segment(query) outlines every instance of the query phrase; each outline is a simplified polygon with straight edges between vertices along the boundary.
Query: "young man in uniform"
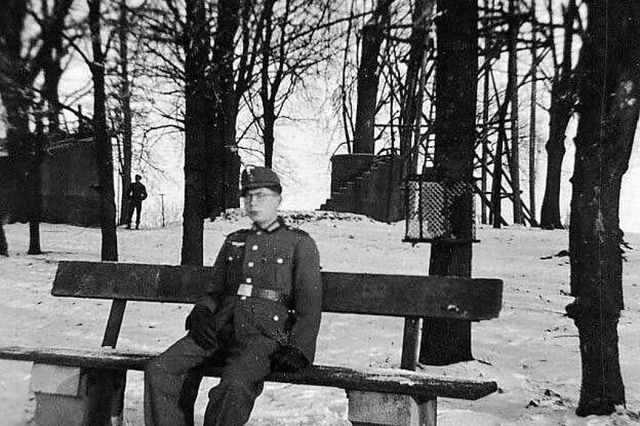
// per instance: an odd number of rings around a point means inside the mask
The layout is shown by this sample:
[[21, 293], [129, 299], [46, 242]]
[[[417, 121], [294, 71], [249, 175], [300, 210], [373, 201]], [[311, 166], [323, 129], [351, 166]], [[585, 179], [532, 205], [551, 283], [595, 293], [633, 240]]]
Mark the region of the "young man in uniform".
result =
[[249, 419], [255, 400], [262, 391], [265, 377], [273, 370], [296, 371], [313, 363], [321, 313], [322, 286], [318, 253], [315, 242], [306, 232], [288, 227], [278, 215], [282, 189], [277, 175], [268, 168], [254, 167], [242, 173], [242, 191], [246, 211], [253, 223], [253, 227], [230, 234], [226, 239], [214, 263], [213, 282], [189, 315], [186, 322], [187, 335], [150, 363], [145, 371], [145, 425], [150, 426], [169, 425], [174, 426], [193, 425], [193, 408], [202, 376], [202, 368], [212, 362], [224, 366], [219, 385], [210, 390], [204, 421], [204, 426], [225, 426], [244, 425]]
[[142, 206], [142, 202], [147, 198], [146, 186], [141, 181], [142, 177], [137, 173], [135, 176], [135, 181], [130, 184], [127, 190], [128, 208], [129, 206], [128, 216], [127, 229], [131, 229], [131, 223], [134, 212], [134, 209], [136, 212], [136, 225], [135, 229], [139, 229], [140, 219]]

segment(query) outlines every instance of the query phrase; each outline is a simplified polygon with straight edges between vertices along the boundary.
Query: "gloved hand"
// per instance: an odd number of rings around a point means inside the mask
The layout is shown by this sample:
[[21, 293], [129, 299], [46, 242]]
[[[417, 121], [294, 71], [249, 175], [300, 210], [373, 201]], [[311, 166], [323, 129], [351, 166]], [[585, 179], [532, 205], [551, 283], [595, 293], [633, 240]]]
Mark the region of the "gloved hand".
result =
[[205, 306], [199, 305], [196, 304], [187, 318], [185, 323], [185, 327], [188, 331], [188, 335], [202, 348], [206, 350], [214, 348], [216, 341], [217, 330], [216, 330], [214, 321], [215, 317], [212, 311]]
[[276, 371], [293, 372], [300, 370], [309, 366], [309, 362], [298, 348], [291, 346], [284, 346], [272, 356], [272, 369]]

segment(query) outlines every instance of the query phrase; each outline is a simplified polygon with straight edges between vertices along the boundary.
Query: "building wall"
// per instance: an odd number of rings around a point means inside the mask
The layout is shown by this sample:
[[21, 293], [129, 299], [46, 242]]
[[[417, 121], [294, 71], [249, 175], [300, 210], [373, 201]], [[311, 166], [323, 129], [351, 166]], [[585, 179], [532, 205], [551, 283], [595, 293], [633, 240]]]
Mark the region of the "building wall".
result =
[[43, 221], [54, 223], [65, 223], [83, 226], [100, 226], [100, 197], [97, 190], [98, 178], [95, 156], [94, 144], [92, 139], [84, 139], [51, 150], [44, 158], [42, 169]]

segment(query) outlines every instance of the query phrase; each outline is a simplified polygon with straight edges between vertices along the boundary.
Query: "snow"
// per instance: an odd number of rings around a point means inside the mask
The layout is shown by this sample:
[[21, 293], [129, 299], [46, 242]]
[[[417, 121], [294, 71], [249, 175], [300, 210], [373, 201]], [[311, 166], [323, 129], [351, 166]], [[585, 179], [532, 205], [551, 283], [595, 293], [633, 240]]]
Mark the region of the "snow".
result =
[[[570, 319], [564, 316], [564, 307], [569, 301], [569, 258], [556, 255], [567, 248], [568, 232], [511, 227], [499, 230], [480, 226], [477, 233], [481, 243], [474, 245], [473, 277], [504, 279], [503, 308], [499, 318], [473, 324], [473, 353], [477, 360], [444, 367], [425, 366], [420, 370], [439, 376], [498, 381], [499, 392], [474, 402], [442, 398], [438, 402], [438, 425], [626, 425], [637, 424], [640, 401], [640, 329], [637, 325], [640, 318], [640, 253], [627, 249], [624, 278], [626, 308], [619, 323], [621, 368], [626, 387], [627, 409], [611, 416], [580, 418], [574, 415], [579, 395], [581, 374], [577, 330]], [[41, 224], [43, 255], [28, 256], [28, 225], [14, 224], [5, 227], [12, 257], [0, 259], [0, 344], [76, 348], [99, 348], [110, 305], [108, 301], [55, 298], [49, 294], [58, 260], [100, 260], [100, 229]], [[288, 213], [288, 218], [313, 236], [319, 245], [323, 270], [336, 271], [409, 274], [427, 274], [430, 245], [403, 243], [404, 223], [384, 224], [356, 215], [309, 211]], [[382, 317], [324, 314], [319, 338], [317, 362], [321, 364], [379, 368], [399, 366], [403, 319]], [[347, 425], [347, 398], [341, 389], [268, 383], [256, 404], [250, 425]], [[129, 350], [156, 350], [164, 348], [182, 335], [188, 305], [130, 303], [127, 308], [118, 348]], [[117, 230], [121, 262], [178, 264], [182, 233], [180, 224], [173, 223], [164, 228], [147, 228], [137, 231]], [[8, 426], [24, 425], [33, 413], [33, 398], [29, 393], [30, 363], [0, 360], [0, 424]], [[233, 212], [223, 219], [206, 223], [205, 262], [210, 265], [225, 235], [248, 224], [247, 219]], [[142, 373], [132, 371], [128, 376], [125, 415], [126, 425], [142, 425]], [[200, 422], [206, 401], [206, 391], [217, 380], [205, 379], [197, 406]], [[628, 234], [626, 238], [632, 248], [640, 245], [640, 234]]]

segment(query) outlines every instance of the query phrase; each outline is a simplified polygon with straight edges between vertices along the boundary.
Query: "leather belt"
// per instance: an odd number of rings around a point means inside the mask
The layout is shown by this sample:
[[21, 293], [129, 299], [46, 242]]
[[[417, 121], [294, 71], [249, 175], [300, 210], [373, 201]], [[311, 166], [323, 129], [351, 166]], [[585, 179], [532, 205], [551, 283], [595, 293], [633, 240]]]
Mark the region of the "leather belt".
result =
[[284, 293], [274, 289], [262, 288], [247, 284], [240, 284], [236, 294], [241, 297], [248, 297], [259, 298], [281, 303], [288, 307], [290, 304], [290, 297]]

